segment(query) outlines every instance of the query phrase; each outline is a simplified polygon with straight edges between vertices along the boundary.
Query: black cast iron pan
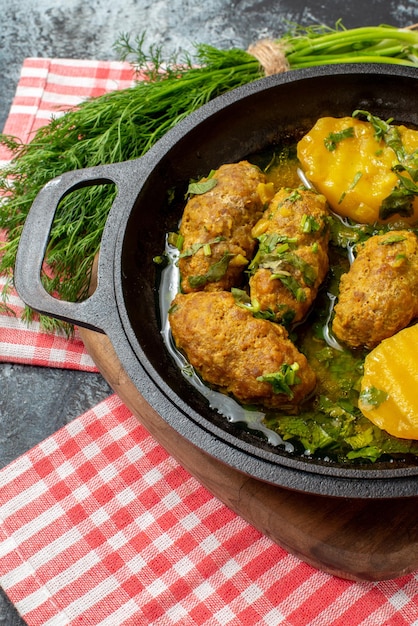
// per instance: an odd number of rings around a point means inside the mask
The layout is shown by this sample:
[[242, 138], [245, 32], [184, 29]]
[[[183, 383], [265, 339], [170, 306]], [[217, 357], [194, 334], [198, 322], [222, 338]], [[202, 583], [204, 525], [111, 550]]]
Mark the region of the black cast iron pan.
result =
[[[165, 233], [176, 228], [180, 216], [168, 202], [168, 193], [173, 191], [183, 198], [189, 180], [206, 174], [223, 163], [237, 161], [277, 143], [296, 140], [311, 127], [318, 117], [350, 115], [356, 109], [368, 110], [383, 118], [418, 127], [418, 74], [416, 69], [385, 65], [349, 64], [294, 71], [260, 80], [228, 93], [208, 103], [169, 132], [143, 158], [118, 164], [70, 172], [48, 183], [35, 200], [22, 233], [15, 270], [15, 285], [23, 301], [35, 310], [108, 335], [122, 364], [143, 397], [182, 436], [217, 459], [255, 478], [298, 491], [341, 497], [384, 498], [414, 496], [418, 494], [418, 460], [345, 466], [303, 458], [278, 450], [259, 437], [237, 427], [208, 406], [207, 401], [184, 378], [170, 356], [162, 340], [158, 305], [157, 271], [153, 258], [163, 250]], [[78, 304], [58, 301], [44, 291], [39, 275], [53, 217], [61, 197], [80, 187], [108, 182], [116, 183], [118, 194], [109, 216], [102, 239], [96, 292], [87, 300]]]

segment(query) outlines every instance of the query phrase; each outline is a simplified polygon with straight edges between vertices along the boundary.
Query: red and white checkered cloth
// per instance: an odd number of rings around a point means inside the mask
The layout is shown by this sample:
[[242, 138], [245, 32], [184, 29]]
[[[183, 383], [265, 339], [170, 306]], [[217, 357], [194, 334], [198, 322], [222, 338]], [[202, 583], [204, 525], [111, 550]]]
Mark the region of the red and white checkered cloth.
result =
[[[31, 140], [35, 131], [49, 122], [53, 116], [58, 117], [64, 110], [77, 105], [83, 99], [99, 96], [109, 91], [132, 86], [134, 79], [133, 67], [126, 63], [79, 60], [61, 60], [34, 58], [25, 59], [10, 112], [3, 133], [19, 138], [24, 144]], [[21, 319], [23, 304], [13, 290], [8, 304], [14, 315], [0, 315], [0, 361], [94, 371], [98, 370], [77, 335], [69, 341], [64, 335], [44, 333], [36, 322], [29, 327]], [[12, 157], [5, 147], [0, 145], [0, 167]], [[0, 276], [0, 293], [5, 283], [5, 278]]]
[[[69, 339], [62, 333], [48, 333], [42, 329], [36, 320], [29, 324], [25, 323], [21, 318], [24, 305], [13, 287], [6, 303], [10, 313], [0, 314], [0, 362], [6, 362], [82, 370], [84, 371], [97, 372], [97, 368], [85, 348], [76, 329], [73, 337]], [[6, 281], [5, 277], [0, 275], [0, 293]]]
[[[379, 583], [356, 583], [319, 572], [286, 552], [223, 505], [193, 478], [149, 435], [116, 395], [111, 396], [0, 471], [0, 583], [29, 626], [148, 626], [279, 626], [418, 626], [418, 573]], [[22, 75], [35, 75], [39, 68], [54, 73], [52, 80], [44, 76], [44, 83], [55, 85], [57, 101], [61, 93], [87, 95], [80, 88], [100, 76], [101, 85], [117, 87], [117, 64], [28, 59]], [[38, 358], [33, 349], [40, 329], [34, 328], [27, 342], [29, 362]], [[69, 357], [63, 346], [63, 354], [44, 361], [63, 365]], [[114, 83], [106, 83], [106, 67]], [[119, 64], [121, 74], [127, 71], [126, 65]], [[41, 100], [49, 92], [45, 87]]]

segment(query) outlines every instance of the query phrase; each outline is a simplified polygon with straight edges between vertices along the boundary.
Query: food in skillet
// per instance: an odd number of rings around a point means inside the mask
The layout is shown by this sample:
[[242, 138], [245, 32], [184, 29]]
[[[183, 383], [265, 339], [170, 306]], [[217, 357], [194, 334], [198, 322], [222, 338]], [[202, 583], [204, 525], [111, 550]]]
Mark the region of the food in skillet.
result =
[[[416, 185], [416, 175], [418, 164], [418, 131], [384, 121], [366, 112], [356, 111], [353, 117], [336, 118], [332, 117], [320, 118], [312, 128], [298, 143], [297, 154], [304, 172], [316, 189], [325, 195], [330, 205], [335, 212], [356, 222], [372, 224], [401, 218], [408, 223], [415, 223], [418, 219], [418, 201]], [[366, 120], [356, 118], [366, 116]]]
[[364, 348], [371, 349], [409, 324], [418, 314], [418, 238], [413, 232], [406, 230], [393, 230], [381, 235], [374, 235], [358, 247], [358, 252], [348, 272], [342, 275], [339, 287], [338, 301], [334, 308], [335, 315], [332, 325], [332, 330], [338, 339], [351, 348]]
[[295, 189], [286, 189], [282, 188], [275, 195], [261, 218], [252, 230], [252, 234], [259, 242], [258, 251], [249, 268], [251, 274], [249, 282], [250, 299], [257, 302], [261, 311], [269, 311], [274, 314], [276, 321], [297, 322], [306, 317], [316, 297], [318, 289], [325, 277], [329, 268], [328, 253], [329, 230], [327, 220], [329, 212], [325, 197], [312, 191], [301, 188]]
[[181, 276], [181, 288], [184, 293], [202, 290], [227, 290], [241, 283], [244, 270], [251, 258], [256, 243], [251, 236], [251, 228], [262, 214], [263, 206], [263, 198], [258, 192], [264, 188], [265, 176], [256, 166], [245, 161], [233, 164], [224, 164], [207, 178], [189, 188], [192, 194], [185, 207], [180, 226], [179, 234], [182, 241], [180, 258], [178, 264]]
[[[366, 264], [368, 273], [377, 272], [366, 288], [367, 277], [360, 272], [358, 287], [377, 291], [386, 289], [384, 278], [386, 264], [391, 262], [394, 275], [389, 289], [392, 305], [381, 299], [383, 316], [395, 310], [391, 341], [396, 348], [398, 339], [404, 331], [396, 332], [396, 324], [414, 299], [414, 277], [410, 269], [415, 266], [414, 238], [418, 235], [418, 221], [414, 211], [418, 190], [418, 153], [401, 139], [411, 135], [367, 113], [368, 123], [373, 130], [373, 143], [369, 143], [370, 152], [367, 158], [359, 152], [345, 153], [357, 175], [348, 187], [345, 179], [336, 204], [324, 218], [324, 247], [328, 247], [329, 269], [308, 313], [298, 321], [272, 314], [268, 309], [262, 310], [254, 291], [250, 292], [249, 284], [256, 272], [263, 233], [252, 230], [258, 241], [252, 260], [242, 276], [249, 279], [240, 289], [231, 288], [232, 295], [240, 308], [258, 318], [273, 320], [272, 325], [283, 330], [281, 324], [285, 325], [294, 349], [305, 357], [316, 378], [314, 388], [292, 405], [288, 403], [270, 405], [258, 397], [245, 403], [244, 419], [252, 430], [254, 422], [250, 404], [257, 414], [262, 406], [262, 426], [282, 437], [284, 442], [291, 442], [297, 453], [316, 456], [327, 462], [386, 462], [398, 457], [404, 459], [411, 454], [418, 458], [418, 424], [408, 413], [411, 406], [415, 415], [418, 410], [418, 402], [414, 401], [415, 382], [418, 372], [413, 343], [403, 363], [408, 371], [408, 379], [404, 375], [400, 362], [386, 358], [393, 353], [383, 348], [388, 340], [377, 337], [379, 323], [373, 328], [373, 313], [367, 310], [369, 332], [379, 342], [371, 353], [367, 337], [359, 346], [353, 347], [342, 340], [337, 343], [332, 327], [335, 305], [339, 298], [344, 305], [344, 274], [349, 274], [353, 257], [360, 254], [368, 239], [376, 247], [381, 236], [387, 242], [378, 246], [383, 258], [375, 266], [371, 263]], [[266, 175], [266, 183], [262, 185], [264, 201], [268, 202], [276, 194], [288, 194], [295, 200], [298, 193], [307, 198], [306, 189], [299, 188], [301, 163], [295, 144], [250, 157]], [[360, 213], [348, 215], [339, 206], [367, 171], [367, 160], [379, 155], [380, 150], [388, 146], [392, 151], [391, 172], [393, 185], [374, 214], [367, 211], [368, 201], [362, 205]], [[329, 126], [323, 134], [317, 136], [316, 141], [328, 144], [327, 151], [338, 152], [345, 142], [351, 140], [350, 133], [332, 133]], [[234, 396], [233, 386], [223, 387], [207, 378], [211, 362], [210, 354], [204, 369], [195, 368], [205, 383]], [[192, 336], [200, 337], [197, 307], [194, 326], [190, 325], [186, 340], [189, 356], [196, 348]], [[403, 289], [402, 271], [409, 289], [405, 307], [396, 300], [396, 290]], [[327, 205], [321, 196], [332, 202], [325, 188], [323, 193], [316, 194], [311, 191], [312, 197]], [[370, 365], [381, 347], [384, 355], [372, 372]], [[340, 162], [340, 170], [328, 169], [327, 177], [340, 176], [346, 167]], [[353, 306], [358, 329], [362, 330], [360, 306]], [[292, 252], [307, 245], [305, 241], [295, 238]], [[409, 419], [411, 428], [401, 434], [402, 424]], [[266, 213], [260, 218], [261, 230], [269, 208], [264, 206]], [[277, 238], [294, 234], [294, 222], [292, 231], [284, 235], [275, 231]], [[347, 301], [344, 314], [350, 317], [350, 306]], [[380, 377], [386, 388], [380, 389], [376, 384]], [[355, 292], [353, 273], [348, 281]], [[214, 324], [212, 340], [216, 339], [217, 328]], [[203, 324], [208, 325], [208, 316], [202, 315]], [[227, 355], [223, 353], [223, 362], [227, 364]], [[396, 404], [396, 411], [392, 411], [392, 401]]]
[[398, 332], [393, 336], [384, 340], [366, 356], [359, 400], [359, 406], [362, 412], [369, 420], [395, 437], [418, 439], [418, 361], [417, 356], [418, 334], [418, 323]]
[[169, 318], [172, 334], [178, 349], [186, 355], [189, 362], [207, 383], [233, 396], [243, 404], [261, 404], [267, 407], [291, 407], [299, 404], [315, 388], [316, 378], [304, 355], [300, 353], [290, 339], [284, 327], [267, 320], [255, 318], [249, 310], [237, 305], [233, 295], [227, 291], [209, 292], [202, 291], [188, 294], [177, 294], [170, 307]]

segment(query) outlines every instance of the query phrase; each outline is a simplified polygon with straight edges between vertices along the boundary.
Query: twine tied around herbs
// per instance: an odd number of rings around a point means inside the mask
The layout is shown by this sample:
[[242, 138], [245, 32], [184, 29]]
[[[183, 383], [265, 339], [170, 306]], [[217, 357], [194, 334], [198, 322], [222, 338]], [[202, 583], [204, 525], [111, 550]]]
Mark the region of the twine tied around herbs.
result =
[[269, 39], [262, 39], [248, 46], [247, 52], [256, 58], [263, 68], [266, 77], [267, 76], [287, 72], [291, 67], [286, 57], [286, 47], [283, 42], [279, 42]]

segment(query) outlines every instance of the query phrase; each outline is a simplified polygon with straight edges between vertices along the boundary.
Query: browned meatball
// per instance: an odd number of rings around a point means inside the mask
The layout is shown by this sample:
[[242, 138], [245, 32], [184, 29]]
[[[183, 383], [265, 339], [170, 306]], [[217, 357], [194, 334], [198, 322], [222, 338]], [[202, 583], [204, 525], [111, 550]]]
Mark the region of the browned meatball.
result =
[[292, 190], [281, 189], [275, 196], [259, 221], [252, 230], [253, 236], [259, 240], [259, 249], [252, 265], [253, 274], [249, 282], [251, 299], [257, 301], [261, 309], [275, 314], [277, 321], [297, 322], [303, 319], [308, 312], [327, 273], [329, 267], [328, 252], [329, 231], [327, 221], [328, 209], [325, 197], [309, 190], [301, 189]]
[[384, 339], [389, 337], [408, 325], [418, 314], [418, 241], [415, 234], [405, 229], [371, 237], [359, 248], [358, 253], [348, 272], [341, 277], [338, 302], [335, 307], [335, 315], [332, 326], [333, 332], [340, 341], [352, 348], [366, 347], [371, 350]]
[[262, 214], [263, 204], [257, 189], [258, 185], [265, 182], [265, 175], [256, 167], [245, 160], [238, 163], [222, 165], [209, 179], [216, 184], [206, 192], [191, 197], [185, 207], [180, 227], [180, 234], [184, 239], [180, 258], [178, 263], [181, 276], [181, 290], [186, 293], [199, 290], [228, 290], [232, 287], [240, 285], [244, 271], [254, 251], [255, 243], [251, 235], [251, 228]]
[[190, 294], [177, 294], [170, 309], [169, 320], [174, 340], [178, 349], [184, 353], [199, 375], [209, 384], [234, 397], [243, 404], [259, 404], [274, 408], [298, 405], [315, 387], [316, 377], [305, 357], [290, 340], [284, 327], [266, 320], [254, 318], [248, 310], [237, 305], [231, 292], [197, 292]]

